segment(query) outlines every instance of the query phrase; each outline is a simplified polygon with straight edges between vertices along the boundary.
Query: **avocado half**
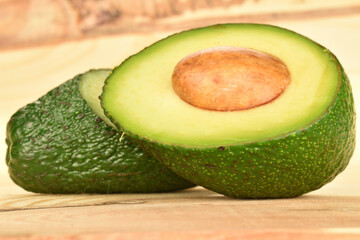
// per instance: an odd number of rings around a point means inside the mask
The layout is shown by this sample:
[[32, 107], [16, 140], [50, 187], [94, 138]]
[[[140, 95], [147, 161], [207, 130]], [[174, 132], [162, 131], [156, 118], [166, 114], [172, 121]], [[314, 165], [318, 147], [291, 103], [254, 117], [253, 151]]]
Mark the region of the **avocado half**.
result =
[[[227, 196], [239, 198], [275, 198], [294, 197], [317, 189], [334, 179], [347, 166], [355, 147], [355, 113], [352, 93], [348, 78], [338, 60], [328, 49], [301, 35], [283, 28], [268, 25], [250, 24], [224, 24], [195, 29], [175, 34], [155, 43], [129, 58], [113, 70], [111, 74], [106, 80], [101, 99], [105, 113], [113, 123], [129, 137], [179, 175], [194, 183]], [[174, 88], [174, 75], [180, 63], [194, 55], [200, 55], [214, 48], [234, 48], [245, 49], [269, 56], [286, 66], [290, 83], [276, 98], [246, 109], [228, 111], [208, 109], [196, 106], [184, 100]], [[191, 66], [196, 63], [198, 69], [204, 68], [208, 71], [221, 65], [224, 59], [215, 63], [205, 57], [204, 64], [195, 59], [191, 64], [186, 60], [184, 66], [190, 66], [183, 76], [194, 75], [197, 82], [202, 80]], [[262, 67], [257, 67], [258, 71], [252, 74], [262, 74]], [[209, 96], [218, 94], [216, 89]], [[226, 66], [218, 70], [225, 72]], [[260, 89], [258, 95], [264, 94]], [[259, 65], [266, 69], [267, 65]]]
[[10, 176], [15, 183], [26, 190], [39, 193], [129, 193], [164, 192], [178, 190], [193, 186], [193, 184], [181, 178], [114, 129], [111, 123], [103, 114], [99, 99], [105, 79], [111, 70], [99, 69], [80, 74], [62, 84], [49, 92], [34, 102], [27, 105], [20, 109], [12, 116], [7, 125], [6, 142], [8, 146], [6, 160]]

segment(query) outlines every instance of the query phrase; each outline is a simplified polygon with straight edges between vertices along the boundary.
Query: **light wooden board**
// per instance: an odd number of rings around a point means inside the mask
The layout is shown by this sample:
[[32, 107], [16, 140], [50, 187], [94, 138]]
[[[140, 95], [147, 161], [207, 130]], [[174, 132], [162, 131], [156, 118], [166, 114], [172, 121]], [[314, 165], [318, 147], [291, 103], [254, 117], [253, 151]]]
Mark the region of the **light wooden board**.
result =
[[[319, 190], [299, 198], [278, 200], [240, 200], [230, 199], [198, 187], [194, 189], [175, 193], [163, 194], [73, 195], [43, 195], [28, 193], [13, 184], [7, 175], [7, 170], [4, 161], [0, 161], [0, 236], [18, 237], [22, 236], [27, 239], [47, 239], [47, 235], [55, 239], [135, 239], [257, 239], [360, 239], [360, 154], [358, 146], [348, 168], [331, 183]], [[171, 28], [165, 31], [160, 28], [152, 32], [148, 31], [132, 34], [121, 31], [116, 34], [103, 36], [98, 32], [95, 38], [75, 37], [70, 41], [55, 42], [46, 38], [31, 47], [25, 48], [21, 41], [15, 44], [10, 41], [7, 48], [3, 47], [0, 53], [0, 135], [5, 136], [5, 125], [12, 113], [25, 104], [36, 99], [49, 90], [78, 73], [94, 68], [116, 66], [127, 57], [155, 41], [174, 32]], [[360, 15], [350, 11], [351, 14], [336, 14], [330, 17], [318, 17], [270, 19], [266, 22], [289, 28], [310, 37], [331, 49], [339, 58], [351, 80], [358, 111], [360, 106], [360, 49], [357, 45], [360, 41]], [[337, 9], [336, 5], [346, 4], [338, 9], [347, 9], [359, 1], [329, 1], [326, 9]], [[320, 11], [322, 6], [314, 1], [304, 1], [310, 5], [303, 5], [302, 11]], [[196, 12], [196, 18], [208, 21], [216, 19], [203, 10]], [[181, 16], [173, 16], [167, 20], [186, 22], [185, 18], [192, 18], [184, 12]], [[244, 2], [254, 11], [266, 10], [266, 4], [255, 8], [250, 6], [255, 2]], [[4, 140], [0, 144], [0, 158], [4, 159], [6, 150]], [[8, 4], [9, 1], [0, 0], [0, 4]], [[187, 24], [177, 26], [182, 28]]]
[[161, 194], [131, 194], [102, 196], [96, 195], [53, 196], [45, 195], [27, 195], [17, 196], [15, 203], [0, 201], [1, 206], [9, 209], [0, 209], [0, 218], [4, 220], [0, 224], [2, 234], [15, 236], [36, 234], [45, 235], [66, 235], [96, 234], [101, 239], [105, 233], [117, 233], [118, 237], [123, 234], [146, 239], [147, 234], [175, 236], [179, 233], [187, 235], [195, 234], [200, 236], [205, 232], [212, 239], [218, 239], [217, 233], [228, 232], [233, 236], [249, 232], [256, 235], [263, 234], [262, 230], [272, 232], [272, 231], [290, 234], [306, 230], [312, 233], [324, 233], [334, 235], [341, 233], [359, 234], [360, 218], [360, 197], [353, 197], [309, 195], [293, 199], [267, 200], [240, 200], [227, 198], [200, 188], [175, 193]]

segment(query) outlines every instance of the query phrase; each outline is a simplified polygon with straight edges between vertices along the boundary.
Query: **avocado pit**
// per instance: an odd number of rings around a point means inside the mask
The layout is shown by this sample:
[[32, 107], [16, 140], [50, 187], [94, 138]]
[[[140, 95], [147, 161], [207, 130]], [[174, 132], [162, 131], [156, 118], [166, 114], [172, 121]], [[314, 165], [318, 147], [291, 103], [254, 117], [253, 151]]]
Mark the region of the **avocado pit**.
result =
[[216, 48], [211, 48], [196, 52], [185, 57], [175, 67], [172, 77], [172, 82], [174, 90], [179, 97], [184, 101], [196, 107], [217, 111], [233, 111], [250, 109], [267, 103], [280, 96], [291, 82], [290, 74], [285, 64], [279, 59], [266, 53], [251, 49], [235, 47], [218, 47]]

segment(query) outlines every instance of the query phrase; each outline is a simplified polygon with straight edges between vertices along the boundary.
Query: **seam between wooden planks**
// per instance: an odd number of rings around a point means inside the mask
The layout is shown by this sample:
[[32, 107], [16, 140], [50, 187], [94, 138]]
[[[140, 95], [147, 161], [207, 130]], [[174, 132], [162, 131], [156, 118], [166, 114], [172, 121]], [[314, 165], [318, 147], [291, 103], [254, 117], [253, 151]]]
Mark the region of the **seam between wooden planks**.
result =
[[50, 209], [69, 208], [78, 208], [87, 207], [100, 206], [113, 205], [132, 204], [143, 204], [147, 202], [143, 201], [110, 201], [108, 202], [97, 203], [91, 204], [87, 204], [68, 206], [59, 206], [39, 207], [24, 207], [20, 208], [4, 209], [0, 209], [0, 213], [4, 213], [21, 211], [38, 210]]

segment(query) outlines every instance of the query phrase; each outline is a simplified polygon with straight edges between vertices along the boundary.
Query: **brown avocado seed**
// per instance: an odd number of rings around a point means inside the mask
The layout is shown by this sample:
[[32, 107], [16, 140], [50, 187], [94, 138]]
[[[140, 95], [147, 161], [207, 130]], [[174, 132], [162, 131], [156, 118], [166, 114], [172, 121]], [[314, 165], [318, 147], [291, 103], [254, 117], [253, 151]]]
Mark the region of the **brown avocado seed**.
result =
[[215, 48], [211, 48], [196, 52], [185, 57], [175, 67], [172, 77], [172, 82], [174, 90], [179, 97], [186, 102], [194, 106], [205, 109], [219, 111], [232, 111], [250, 109], [268, 103], [281, 95], [290, 83], [290, 74], [285, 64], [279, 59], [266, 53], [251, 49], [235, 47], [219, 47]]

